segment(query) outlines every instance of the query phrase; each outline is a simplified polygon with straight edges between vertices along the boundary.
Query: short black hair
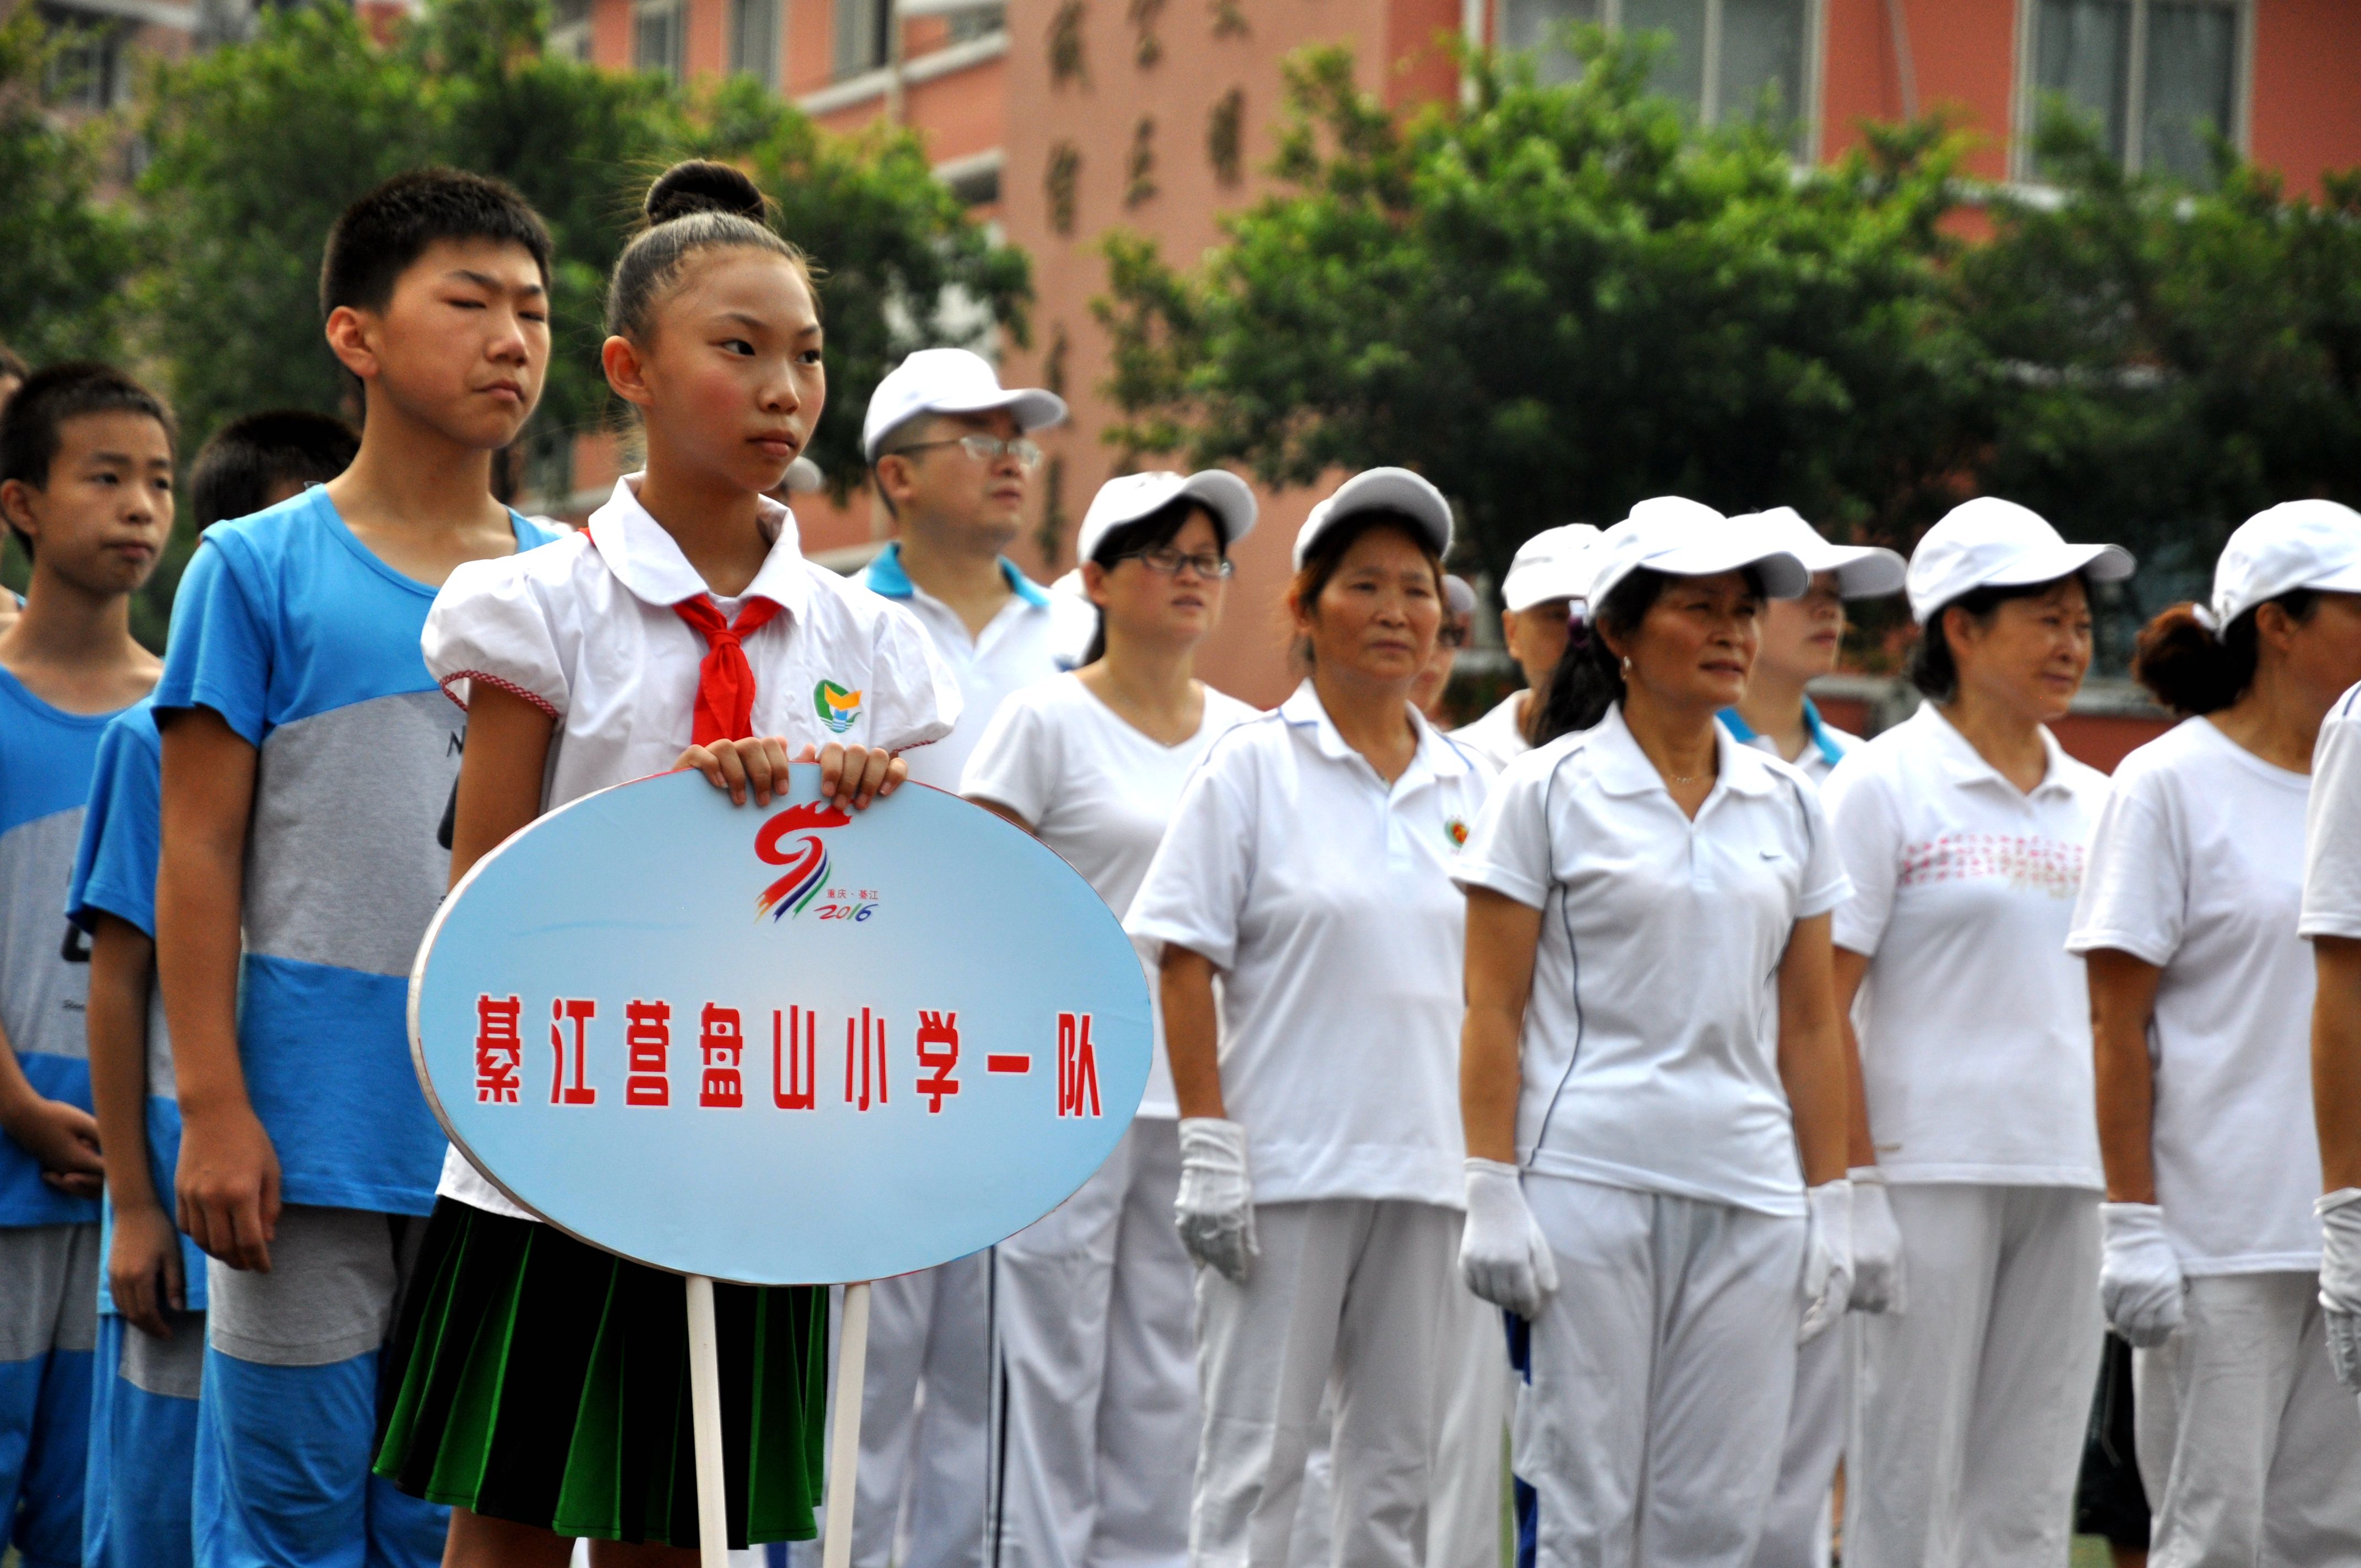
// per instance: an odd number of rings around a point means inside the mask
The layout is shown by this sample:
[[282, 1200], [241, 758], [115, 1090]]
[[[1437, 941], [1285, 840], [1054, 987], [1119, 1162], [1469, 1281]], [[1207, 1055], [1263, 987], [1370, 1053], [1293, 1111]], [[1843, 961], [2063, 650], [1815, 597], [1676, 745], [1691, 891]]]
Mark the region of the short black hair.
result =
[[545, 288], [549, 280], [553, 246], [545, 223], [520, 192], [500, 180], [443, 166], [413, 170], [387, 180], [346, 207], [328, 231], [319, 285], [323, 317], [342, 307], [381, 311], [390, 302], [398, 279], [435, 242], [483, 239], [520, 245], [534, 258]]
[[224, 520], [247, 516], [265, 509], [271, 491], [289, 484], [326, 483], [348, 467], [358, 449], [358, 437], [341, 419], [307, 410], [275, 410], [244, 415], [222, 427], [200, 450], [192, 466], [189, 481], [194, 521], [200, 531]]
[[[35, 488], [46, 488], [61, 443], [61, 427], [67, 420], [94, 413], [126, 411], [155, 419], [170, 439], [177, 439], [177, 426], [170, 411], [161, 398], [125, 372], [99, 362], [69, 362], [46, 367], [28, 376], [0, 415], [0, 483], [16, 479]], [[10, 522], [10, 530], [31, 554], [34, 543]]]

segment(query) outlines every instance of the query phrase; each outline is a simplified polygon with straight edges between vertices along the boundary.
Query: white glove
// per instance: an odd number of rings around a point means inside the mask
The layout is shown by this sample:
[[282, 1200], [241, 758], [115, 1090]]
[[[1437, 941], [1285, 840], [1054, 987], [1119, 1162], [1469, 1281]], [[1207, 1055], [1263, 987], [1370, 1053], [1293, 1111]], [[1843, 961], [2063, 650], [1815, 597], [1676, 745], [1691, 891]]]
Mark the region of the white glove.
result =
[[1887, 1182], [1879, 1168], [1872, 1166], [1851, 1169], [1848, 1178], [1852, 1188], [1850, 1226], [1853, 1273], [1850, 1309], [1861, 1312], [1902, 1315], [1905, 1299], [1902, 1239], [1891, 1208]]
[[1178, 1127], [1182, 1166], [1176, 1203], [1176, 1227], [1185, 1250], [1198, 1265], [1213, 1268], [1238, 1286], [1245, 1284], [1258, 1249], [1256, 1239], [1251, 1185], [1247, 1168], [1246, 1129], [1235, 1121], [1208, 1117], [1180, 1118]]
[[2100, 1282], [2101, 1303], [2108, 1326], [2136, 1348], [2147, 1349], [2160, 1345], [2182, 1324], [2184, 1280], [2179, 1259], [2163, 1230], [2161, 1210], [2155, 1204], [2103, 1202], [2103, 1253]]
[[1852, 1285], [1851, 1227], [1852, 1191], [1850, 1180], [1837, 1179], [1808, 1190], [1806, 1247], [1802, 1288], [1804, 1310], [1797, 1343], [1807, 1343], [1835, 1323], [1848, 1309]]
[[2320, 1299], [2324, 1313], [2328, 1343], [2337, 1378], [2348, 1389], [2361, 1390], [2361, 1188], [2344, 1188], [2317, 1200], [2314, 1211], [2323, 1223], [2323, 1243]]
[[1544, 1300], [1559, 1288], [1553, 1253], [1524, 1198], [1518, 1171], [1512, 1165], [1471, 1157], [1465, 1161], [1466, 1212], [1458, 1266], [1468, 1288], [1480, 1299], [1528, 1319], [1535, 1317]]

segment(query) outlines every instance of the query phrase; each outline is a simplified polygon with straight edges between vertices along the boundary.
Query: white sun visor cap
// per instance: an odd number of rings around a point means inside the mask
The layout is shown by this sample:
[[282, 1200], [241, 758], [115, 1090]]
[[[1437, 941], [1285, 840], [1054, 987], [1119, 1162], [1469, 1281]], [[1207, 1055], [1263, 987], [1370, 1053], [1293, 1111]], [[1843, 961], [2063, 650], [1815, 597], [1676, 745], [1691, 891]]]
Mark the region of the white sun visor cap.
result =
[[1298, 532], [1292, 549], [1292, 565], [1300, 570], [1312, 544], [1330, 528], [1357, 513], [1375, 510], [1398, 511], [1411, 520], [1422, 530], [1438, 556], [1448, 553], [1454, 533], [1449, 505], [1436, 487], [1417, 474], [1397, 466], [1367, 469], [1347, 479], [1334, 494], [1313, 507]]
[[2232, 533], [2217, 564], [2212, 599], [2199, 613], [2216, 632], [2239, 616], [2277, 597], [2298, 588], [2361, 594], [2361, 511], [2325, 499], [2304, 499], [2278, 504], [2256, 515]]
[[1587, 598], [1595, 607], [1634, 571], [1646, 569], [1678, 576], [1704, 576], [1751, 567], [1756, 570], [1768, 598], [1795, 598], [1807, 589], [1810, 575], [1798, 556], [1752, 530], [1741, 529], [1713, 509], [1680, 497], [1661, 497], [1636, 503], [1630, 516], [1603, 535], [1592, 553], [1595, 565]]
[[873, 464], [886, 436], [910, 420], [925, 414], [970, 414], [1008, 408], [1022, 430], [1029, 431], [1060, 423], [1067, 418], [1067, 404], [1057, 394], [1039, 389], [1003, 389], [990, 362], [970, 350], [955, 348], [932, 348], [915, 351], [877, 384], [864, 414], [863, 456]]
[[2136, 563], [2131, 554], [2116, 544], [2070, 544], [2046, 520], [2024, 506], [1996, 498], [1981, 496], [1955, 507], [1921, 539], [1907, 565], [1906, 586], [1913, 619], [1922, 625], [1950, 602], [1980, 587], [2025, 586], [2052, 582], [2081, 572], [2095, 582], [2119, 581], [2131, 576]]
[[1575, 523], [1551, 528], [1534, 535], [1518, 549], [1501, 585], [1502, 608], [1511, 612], [1521, 612], [1553, 599], [1582, 598], [1588, 590], [1592, 547], [1601, 536], [1601, 531], [1591, 524]]
[[1446, 575], [1444, 581], [1444, 600], [1447, 613], [1453, 620], [1465, 620], [1473, 616], [1477, 607], [1477, 598], [1472, 586], [1457, 575]]
[[1161, 471], [1135, 473], [1110, 479], [1096, 492], [1081, 524], [1076, 542], [1076, 559], [1090, 562], [1109, 532], [1144, 518], [1183, 496], [1202, 504], [1221, 524], [1225, 548], [1232, 548], [1253, 530], [1258, 510], [1250, 487], [1237, 476], [1215, 468], [1190, 475]]
[[1906, 564], [1899, 554], [1884, 547], [1837, 545], [1828, 542], [1792, 507], [1778, 507], [1761, 512], [1732, 516], [1731, 526], [1757, 533], [1758, 537], [1797, 556], [1814, 576], [1826, 572], [1837, 576], [1839, 596], [1847, 598], [1876, 597], [1901, 591], [1905, 578]]

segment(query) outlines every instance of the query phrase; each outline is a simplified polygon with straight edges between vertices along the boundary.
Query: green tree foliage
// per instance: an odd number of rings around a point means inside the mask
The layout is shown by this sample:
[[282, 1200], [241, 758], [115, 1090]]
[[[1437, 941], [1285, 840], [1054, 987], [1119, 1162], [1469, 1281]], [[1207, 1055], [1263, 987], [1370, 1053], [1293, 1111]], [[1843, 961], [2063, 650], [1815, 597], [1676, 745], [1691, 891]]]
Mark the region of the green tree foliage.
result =
[[851, 140], [825, 136], [797, 111], [741, 80], [692, 95], [660, 75], [615, 72], [542, 52], [547, 0], [441, 0], [379, 44], [346, 7], [319, 4], [268, 12], [257, 38], [161, 71], [144, 106], [143, 127], [155, 157], [139, 183], [140, 206], [157, 254], [142, 312], [192, 432], [200, 435], [236, 411], [275, 402], [338, 409], [346, 391], [320, 337], [315, 283], [323, 237], [336, 212], [372, 183], [401, 169], [438, 161], [497, 175], [516, 184], [549, 220], [559, 257], [552, 298], [556, 346], [538, 430], [563, 433], [593, 427], [609, 402], [597, 359], [605, 275], [633, 225], [646, 181], [672, 159], [697, 152], [744, 164], [780, 204], [780, 227], [825, 267], [833, 395], [813, 453], [840, 486], [858, 477], [858, 411], [892, 358], [946, 332], [977, 336], [1001, 324], [1020, 331], [1028, 277], [1022, 255], [994, 245], [936, 180], [915, 137], [880, 133]]
[[122, 289], [137, 259], [129, 227], [122, 216], [93, 200], [102, 171], [104, 144], [94, 130], [69, 131], [45, 113], [40, 100], [55, 41], [46, 34], [38, 8], [23, 5], [0, 22], [0, 337], [30, 362], [113, 353], [119, 346]]
[[1733, 510], [1785, 502], [1836, 526], [1896, 537], [1942, 508], [1972, 451], [1979, 357], [1948, 306], [1944, 269], [1957, 247], [1944, 233], [1958, 143], [1935, 125], [1877, 131], [1868, 148], [1823, 170], [1798, 171], [1779, 136], [1756, 126], [1699, 134], [1674, 103], [1648, 93], [1649, 47], [1585, 36], [1586, 71], [1566, 86], [1539, 85], [1529, 61], [1477, 60], [1474, 106], [1434, 105], [1399, 120], [1356, 85], [1349, 54], [1316, 49], [1289, 62], [1290, 119], [1275, 170], [1284, 189], [1229, 221], [1226, 244], [1195, 278], [1175, 274], [1145, 241], [1117, 235], [1107, 243], [1112, 285], [1098, 312], [1115, 339], [1113, 393], [1131, 416], [1116, 438], [1141, 451], [1187, 448], [1193, 461], [1241, 460], [1271, 482], [1306, 482], [1330, 467], [1398, 462], [1422, 470], [1460, 504], [1475, 558], [1494, 569], [1536, 528], [1581, 517], [1608, 521], [1642, 496], [1677, 491]]
[[2040, 151], [2059, 197], [1999, 201], [1993, 242], [1966, 254], [1960, 269], [1963, 316], [1997, 367], [1993, 444], [1978, 463], [1981, 484], [2065, 521], [2086, 537], [2124, 539], [2143, 554], [2143, 570], [2131, 587], [2148, 609], [2202, 590], [2223, 538], [2251, 513], [2282, 499], [2318, 495], [2361, 506], [2361, 170], [2326, 175], [2320, 196], [2288, 199], [2277, 177], [2222, 157], [2215, 188], [2198, 192], [2160, 179], [2127, 179], [2088, 127], [2061, 117], [2045, 125]]

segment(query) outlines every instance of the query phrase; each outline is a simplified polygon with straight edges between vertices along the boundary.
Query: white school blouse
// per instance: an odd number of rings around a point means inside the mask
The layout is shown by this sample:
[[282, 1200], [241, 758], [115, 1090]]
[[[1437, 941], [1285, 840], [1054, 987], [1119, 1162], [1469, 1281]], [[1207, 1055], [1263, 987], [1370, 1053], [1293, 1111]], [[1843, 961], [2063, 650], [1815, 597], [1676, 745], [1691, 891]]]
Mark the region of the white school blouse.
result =
[[1790, 1104], [1777, 1069], [1778, 970], [1796, 921], [1829, 912], [1850, 892], [1813, 784], [1798, 769], [1742, 743], [1716, 725], [1717, 781], [1693, 820], [1684, 815], [1615, 707], [1592, 729], [1567, 735], [1516, 759], [1496, 785], [1455, 876], [1543, 912], [1521, 1042], [1517, 1154], [1525, 1169], [1618, 1187], [1687, 1197], [1789, 1217], [1806, 1212]]
[[[460, 565], [436, 597], [421, 640], [428, 669], [462, 707], [476, 681], [497, 685], [555, 719], [542, 808], [544, 812], [598, 789], [668, 771], [689, 744], [704, 641], [670, 606], [708, 590], [669, 533], [638, 503], [630, 475], [580, 532], [533, 551]], [[770, 598], [784, 609], [741, 644], [757, 683], [752, 733], [785, 736], [791, 752], [832, 740], [903, 751], [948, 735], [961, 707], [957, 683], [906, 611], [803, 558], [793, 515], [765, 498], [764, 523], [778, 527], [774, 544], [743, 596], [713, 601], [731, 621], [747, 598]], [[453, 1148], [447, 1152], [439, 1192], [496, 1213], [528, 1219]]]
[[[1037, 835], [1087, 880], [1119, 919], [1127, 914], [1188, 781], [1215, 738], [1260, 711], [1207, 685], [1200, 725], [1193, 736], [1166, 747], [1126, 721], [1070, 673], [1040, 683], [1006, 698], [968, 760], [961, 793], [1006, 808], [1032, 825]], [[1168, 1060], [1165, 1055], [1157, 976], [1150, 966], [1148, 979], [1156, 1050], [1138, 1115], [1166, 1120], [1179, 1115]]]
[[1331, 1199], [1406, 1200], [1455, 1208], [1464, 1205], [1464, 1146], [1457, 1100], [1458, 1035], [1462, 1014], [1465, 907], [1450, 872], [1486, 793], [1482, 770], [1412, 711], [1420, 744], [1408, 768], [1390, 786], [1341, 738], [1308, 680], [1277, 710], [1236, 726], [1218, 739], [1188, 784], [1126, 923], [1157, 962], [1167, 942], [1198, 952], [1222, 971], [1220, 1070], [1226, 1112], [1246, 1130], [1256, 1202]]
[[2311, 1205], [2322, 1188], [2317, 1140], [2297, 1135], [2312, 1125], [2310, 1036], [2315, 981], [2312, 951], [2298, 933], [2309, 777], [2273, 765], [2232, 741], [2207, 718], [2192, 718], [2123, 759], [2096, 828], [2068, 948], [2078, 955], [2112, 948], [2160, 969], [2148, 1041], [2153, 1070], [2152, 1153], [2158, 1204], [2184, 1272], [2194, 1275], [2317, 1270], [2322, 1235]]
[[2103, 1188], [2095, 1130], [2092, 1043], [2083, 966], [2065, 947], [2092, 831], [2108, 790], [2106, 776], [2068, 756], [2044, 729], [2047, 773], [2028, 795], [2000, 775], [1931, 704], [1846, 755], [1822, 789], [1824, 803], [1855, 894], [1835, 912], [1834, 942], [1871, 959], [1856, 1014], [1877, 1164], [1893, 1181]]

